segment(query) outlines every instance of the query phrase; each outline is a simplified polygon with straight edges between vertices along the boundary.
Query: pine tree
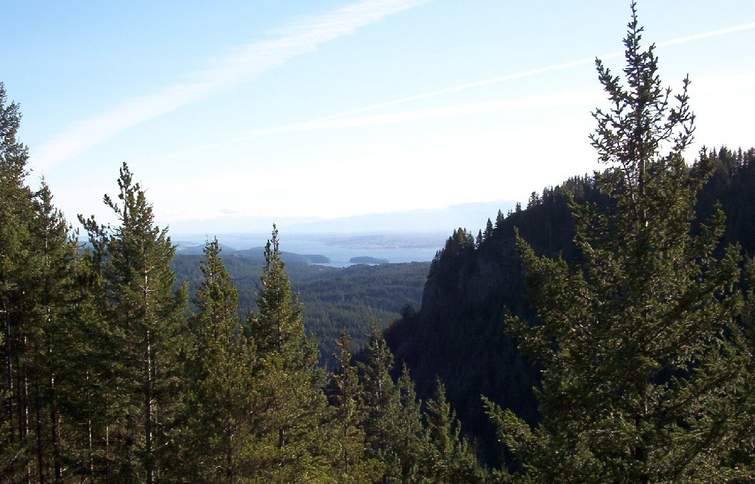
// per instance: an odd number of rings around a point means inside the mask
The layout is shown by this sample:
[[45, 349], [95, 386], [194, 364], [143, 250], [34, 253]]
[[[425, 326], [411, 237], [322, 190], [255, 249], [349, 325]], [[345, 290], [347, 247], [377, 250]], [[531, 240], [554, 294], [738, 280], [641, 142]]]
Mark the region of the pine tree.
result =
[[76, 382], [78, 391], [74, 393], [71, 408], [75, 409], [82, 421], [83, 444], [78, 449], [77, 467], [80, 473], [92, 480], [115, 480], [116, 459], [113, 452], [115, 441], [116, 403], [123, 398], [120, 385], [121, 365], [120, 349], [123, 342], [120, 338], [121, 331], [110, 319], [108, 288], [110, 284], [106, 276], [109, 260], [109, 226], [98, 226], [94, 218], [86, 219], [79, 215], [79, 222], [88, 232], [88, 243], [80, 248], [82, 257], [77, 269], [80, 315], [80, 327], [85, 337], [79, 339], [77, 374], [71, 379]]
[[401, 377], [397, 383], [392, 379], [393, 356], [381, 333], [374, 329], [365, 349], [365, 361], [360, 364], [363, 388], [362, 406], [365, 412], [364, 431], [367, 437], [367, 456], [383, 463], [382, 482], [415, 482], [422, 477], [422, 428], [420, 408], [409, 373], [405, 366]]
[[305, 366], [309, 363], [300, 358], [310, 349], [306, 340], [302, 318], [302, 308], [292, 292], [290, 282], [285, 270], [285, 265], [281, 257], [277, 227], [273, 226], [271, 238], [267, 243], [264, 251], [265, 265], [260, 281], [261, 287], [257, 297], [257, 306], [258, 310], [251, 320], [251, 326], [255, 342], [261, 355], [275, 355], [289, 357], [292, 364]]
[[364, 408], [360, 404], [362, 398], [363, 390], [357, 366], [353, 362], [351, 352], [349, 348], [350, 343], [347, 333], [342, 333], [337, 342], [338, 353], [334, 355], [338, 364], [338, 369], [331, 375], [331, 383], [330, 400], [335, 409], [329, 424], [337, 428], [338, 452], [335, 467], [341, 480], [345, 482], [375, 482], [381, 473], [381, 463], [374, 459], [366, 458], [366, 435], [363, 427], [365, 416]]
[[[54, 207], [49, 187], [43, 182], [41, 188], [34, 196], [34, 216], [30, 222], [32, 260], [30, 264], [33, 274], [32, 283], [28, 289], [29, 297], [35, 302], [30, 312], [30, 325], [28, 335], [30, 374], [29, 379], [31, 412], [33, 419], [35, 457], [37, 480], [44, 481], [48, 479], [59, 481], [63, 479], [64, 461], [76, 460], [64, 447], [63, 442], [79, 444], [78, 437], [75, 433], [75, 425], [79, 423], [78, 413], [71, 411], [72, 398], [79, 389], [76, 360], [84, 355], [79, 354], [80, 342], [87, 336], [81, 331], [76, 277], [78, 264], [77, 243], [69, 236], [69, 228], [61, 212]], [[64, 422], [74, 424], [70, 432], [67, 424], [64, 430]]]
[[241, 325], [238, 313], [238, 294], [222, 261], [219, 244], [216, 239], [206, 244], [204, 251], [205, 259], [201, 267], [204, 278], [194, 298], [198, 313], [191, 318], [189, 348], [185, 376], [186, 380], [184, 419], [179, 440], [182, 444], [176, 472], [192, 482], [237, 482], [244, 479], [242, 468], [244, 455], [252, 434], [251, 419], [248, 414], [255, 383], [252, 372], [255, 364], [255, 352]]
[[505, 222], [505, 218], [504, 215], [500, 209], [499, 208], [497, 215], [494, 230], [494, 232], [498, 232], [502, 229]]
[[491, 221], [488, 217], [485, 230], [483, 234], [483, 240], [489, 240], [492, 238], [494, 229]]
[[450, 404], [446, 398], [445, 386], [437, 379], [434, 399], [428, 400], [424, 413], [425, 431], [426, 437], [424, 462], [425, 476], [433, 482], [482, 482], [487, 478], [476, 458], [475, 453], [462, 433], [461, 427]]
[[175, 251], [166, 230], [155, 225], [153, 211], [138, 183], [134, 183], [132, 174], [124, 162], [120, 170], [118, 202], [105, 195], [105, 204], [112, 209], [121, 224], [114, 229], [99, 227], [93, 218], [82, 220], [95, 243], [105, 248], [103, 271], [103, 312], [110, 326], [113, 363], [112, 384], [106, 391], [113, 395], [108, 413], [112, 420], [106, 430], [109, 449], [107, 458], [112, 464], [108, 471], [114, 479], [135, 480], [151, 483], [159, 479], [164, 462], [171, 449], [171, 430], [178, 405], [180, 342], [186, 331], [184, 292], [174, 292], [175, 277], [170, 266]]
[[402, 481], [417, 481], [426, 476], [427, 472], [423, 467], [423, 453], [422, 440], [423, 434], [421, 404], [418, 400], [411, 375], [407, 366], [403, 365], [401, 374], [397, 383], [398, 397], [398, 412], [396, 417], [397, 423], [395, 427], [396, 433], [393, 438], [395, 449], [399, 457]]
[[394, 471], [400, 463], [400, 457], [393, 448], [396, 433], [396, 416], [398, 412], [399, 403], [398, 392], [391, 376], [391, 372], [393, 365], [393, 356], [382, 335], [378, 330], [374, 329], [365, 348], [365, 361], [360, 362], [360, 371], [363, 383], [362, 399], [361, 404], [365, 415], [363, 424], [367, 442], [367, 456], [383, 463], [383, 473]]
[[732, 452], [728, 464], [732, 466], [740, 466], [749, 470], [750, 475], [755, 474], [755, 259], [750, 258], [746, 266], [746, 283], [747, 287], [745, 307], [742, 313], [742, 322], [744, 343], [745, 347], [750, 349], [747, 375], [743, 387], [742, 392], [744, 399], [738, 409], [741, 415], [745, 417], [742, 423], [743, 428], [741, 440]]
[[259, 383], [252, 409], [256, 419], [254, 445], [245, 464], [247, 472], [260, 478], [278, 481], [305, 480], [323, 480], [332, 473], [336, 442], [331, 427], [326, 424], [330, 412], [324, 391], [324, 374], [317, 366], [318, 356], [317, 347], [305, 336], [302, 308], [292, 291], [280, 252], [277, 228], [273, 227], [272, 238], [266, 244], [265, 261], [257, 302], [258, 312], [250, 318], [250, 333], [257, 349], [258, 361], [254, 371]]
[[16, 139], [21, 119], [20, 109], [17, 103], [6, 104], [6, 93], [4, 85], [0, 83], [0, 315], [3, 327], [3, 406], [0, 424], [0, 473], [15, 481], [28, 483], [31, 479], [30, 456], [31, 442], [29, 431], [28, 367], [29, 363], [28, 338], [30, 311], [34, 304], [27, 294], [33, 276], [30, 271], [32, 254], [29, 222], [33, 215], [33, 195], [26, 184], [28, 148]]
[[33, 192], [26, 183], [28, 151], [15, 139], [20, 123], [20, 113], [17, 104], [5, 105], [5, 91], [0, 83], [0, 316], [3, 322], [3, 362], [2, 419], [0, 423], [0, 475], [14, 482], [62, 480], [78, 473], [83, 442], [77, 397], [83, 385], [78, 371], [87, 334], [82, 323], [81, 301], [82, 291], [78, 289], [81, 263], [76, 244], [62, 215], [53, 205], [50, 188], [42, 181], [39, 191]]
[[533, 430], [516, 416], [487, 402], [488, 409], [502, 440], [518, 461], [520, 478], [541, 481], [719, 481], [753, 478], [752, 470], [729, 460], [732, 451], [752, 429], [752, 415], [741, 415], [741, 404], [746, 396], [752, 350], [745, 347], [738, 320], [742, 302], [738, 288], [740, 258], [738, 247], [723, 248], [721, 258], [715, 256], [723, 230], [723, 216], [720, 212], [704, 224], [696, 236], [691, 233], [695, 196], [709, 171], [704, 165], [693, 171], [687, 167], [681, 155], [692, 139], [694, 118], [689, 109], [686, 78], [681, 93], [672, 98], [669, 90], [662, 89], [653, 45], [644, 50], [634, 3], [625, 43], [626, 85], [598, 60], [598, 75], [611, 103], [610, 111], [595, 110], [598, 127], [591, 140], [607, 170], [597, 176], [597, 185], [613, 202], [605, 211], [591, 205], [572, 205], [582, 263], [570, 268], [564, 261], [538, 257], [522, 239], [518, 241], [530, 299], [537, 313], [537, 323], [531, 327], [514, 317], [506, 320], [522, 349], [542, 365], [542, 386], [538, 395], [542, 420]]

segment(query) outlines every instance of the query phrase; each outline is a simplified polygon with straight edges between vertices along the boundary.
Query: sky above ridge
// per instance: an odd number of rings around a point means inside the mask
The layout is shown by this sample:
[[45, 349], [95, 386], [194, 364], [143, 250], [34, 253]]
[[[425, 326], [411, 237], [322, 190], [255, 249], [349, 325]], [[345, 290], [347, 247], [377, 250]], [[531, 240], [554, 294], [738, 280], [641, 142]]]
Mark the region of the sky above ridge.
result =
[[[103, 192], [113, 193], [119, 165], [126, 160], [154, 203], [159, 223], [199, 227], [208, 219], [221, 228], [224, 217], [312, 218], [433, 208], [478, 201], [527, 199], [529, 193], [597, 167], [587, 138], [594, 126], [589, 111], [603, 103], [592, 60], [598, 55], [614, 68], [621, 68], [621, 43], [629, 13], [628, 2], [599, 0], [510, 2], [501, 0], [219, 1], [42, 2], [3, 1], [0, 37], [0, 82], [4, 82], [10, 98], [20, 103], [24, 117], [20, 137], [31, 149], [32, 182], [44, 176], [69, 220], [79, 213], [107, 216], [101, 202]], [[658, 44], [662, 78], [674, 88], [687, 72], [692, 80], [692, 106], [698, 117], [697, 142], [710, 146], [755, 146], [751, 122], [755, 99], [755, 2], [742, 0], [644, 0], [639, 4], [640, 20], [646, 27], [645, 39]]]

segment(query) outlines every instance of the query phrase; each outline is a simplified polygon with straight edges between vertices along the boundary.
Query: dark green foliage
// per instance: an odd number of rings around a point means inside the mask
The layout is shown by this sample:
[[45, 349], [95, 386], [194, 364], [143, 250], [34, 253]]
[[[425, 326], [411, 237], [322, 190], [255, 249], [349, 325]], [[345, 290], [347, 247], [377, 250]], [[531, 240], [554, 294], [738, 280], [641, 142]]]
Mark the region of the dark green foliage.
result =
[[250, 412], [254, 415], [255, 430], [245, 467], [245, 473], [277, 482], [298, 480], [318, 481], [332, 478], [337, 433], [334, 427], [327, 425], [332, 409], [328, 406], [323, 387], [325, 382], [323, 373], [317, 366], [317, 348], [305, 335], [302, 308], [292, 291], [281, 257], [277, 230], [275, 226], [265, 251], [266, 262], [261, 278], [261, 286], [257, 300], [258, 311], [249, 317], [249, 334], [257, 352], [257, 363], [254, 368], [256, 383], [254, 402]]
[[78, 256], [77, 247], [61, 214], [53, 205], [51, 192], [44, 182], [38, 191], [32, 192], [26, 184], [26, 148], [14, 139], [21, 120], [17, 104], [5, 105], [5, 91], [0, 83], [0, 216], [0, 315], [3, 325], [3, 356], [2, 419], [0, 423], [0, 476], [15, 482], [61, 479], [66, 475], [85, 475], [91, 468], [94, 456], [87, 426], [92, 420], [87, 397], [91, 387], [89, 356], [97, 333], [87, 317], [88, 299], [88, 267]]
[[[605, 211], [612, 204], [607, 196], [597, 188], [595, 177], [574, 177], [557, 187], [546, 188], [527, 209], [519, 209], [496, 219], [493, 237], [483, 242], [477, 250], [464, 250], [463, 239], [456, 230], [444, 250], [435, 258], [422, 298], [422, 306], [417, 313], [404, 317], [386, 330], [386, 338], [398, 359], [410, 366], [420, 397], [427, 398], [432, 395], [437, 375], [446, 385], [449, 399], [453, 404], [467, 432], [479, 439], [481, 453], [487, 462], [502, 462], [505, 458], [498, 445], [478, 396], [482, 394], [531, 423], [538, 420], [536, 401], [531, 389], [538, 381], [538, 375], [529, 362], [523, 359], [510, 336], [501, 329], [504, 314], [511, 313], [532, 322], [534, 311], [525, 293], [520, 256], [514, 236], [515, 227], [539, 255], [564, 259], [569, 265], [581, 261], [580, 253], [573, 241], [575, 233], [570, 203], [592, 204]], [[725, 230], [717, 254], [729, 243], [738, 242], [746, 254], [755, 255], [755, 200], [755, 149], [730, 151], [723, 148], [704, 152], [693, 171], [711, 165], [715, 169], [699, 192], [695, 220], [709, 220], [718, 202], [726, 213]]]
[[3, 474], [10, 476], [21, 476], [27, 461], [24, 451], [27, 443], [22, 421], [17, 416], [25, 404], [18, 390], [18, 384], [23, 372], [21, 359], [24, 353], [23, 293], [23, 285], [25, 262], [29, 257], [28, 246], [30, 242], [29, 226], [24, 222], [29, 219], [32, 212], [31, 192], [24, 184], [26, 175], [27, 149], [15, 138], [20, 122], [19, 106], [13, 103], [6, 106], [6, 94], [4, 86], [0, 84], [0, 308], [3, 325], [3, 419], [0, 425], [0, 464]]
[[[456, 229], [430, 266], [420, 310], [415, 312], [428, 265], [395, 264], [337, 269], [311, 265], [312, 257], [281, 253], [276, 228], [264, 251], [239, 251], [222, 257], [218, 241], [207, 243], [203, 254], [177, 256], [166, 230], [156, 226], [151, 206], [125, 164], [120, 171], [118, 200], [104, 197], [119, 223], [113, 228], [79, 217], [90, 238], [84, 249], [53, 203], [48, 186], [33, 191], [27, 184], [27, 148], [16, 139], [21, 115], [0, 86], [0, 339], [3, 366], [0, 393], [0, 482], [270, 482], [699, 481], [749, 481], [755, 479], [755, 262], [755, 151], [704, 150], [691, 168], [681, 158], [693, 132], [686, 88], [675, 98], [660, 85], [653, 48], [642, 49], [634, 6], [626, 46], [625, 82], [598, 62], [599, 77], [611, 101], [608, 110], [594, 112], [599, 127], [591, 140], [607, 170], [530, 195], [527, 206], [488, 221], [475, 237], [464, 228]], [[353, 358], [345, 328], [363, 348]], [[498, 468], [491, 473], [479, 464], [477, 454]], [[400, 320], [381, 335], [380, 328], [400, 315]], [[192, 305], [185, 304], [189, 287], [195, 296]]]
[[754, 430], [751, 415], [740, 413], [748, 396], [752, 350], [740, 328], [741, 296], [738, 287], [741, 259], [739, 247], [729, 246], [714, 256], [726, 227], [720, 209], [691, 235], [696, 197], [710, 171], [705, 156], [693, 171], [686, 166], [681, 154], [692, 140], [693, 118], [688, 106], [687, 79], [680, 94], [670, 103], [670, 91], [661, 88], [653, 46], [642, 49], [641, 32], [634, 7], [626, 39], [626, 86], [598, 61], [599, 78], [612, 104], [610, 112], [595, 111], [598, 127], [591, 140], [607, 170], [596, 177], [598, 188], [611, 199], [606, 207], [574, 203], [575, 243], [583, 257], [578, 265], [538, 255], [522, 238], [518, 242], [527, 288], [537, 315], [534, 327], [519, 318], [508, 318], [507, 325], [524, 351], [542, 366], [541, 388], [537, 391], [541, 420], [533, 429], [509, 410], [503, 411], [488, 401], [488, 409], [503, 442], [521, 465], [519, 477], [529, 481], [616, 481], [644, 482], [688, 480], [717, 481], [753, 478], [752, 470], [733, 455]]
[[381, 482], [481, 482], [486, 475], [469, 443], [465, 437], [441, 385], [435, 398], [427, 402], [423, 413], [422, 402], [417, 398], [409, 370], [404, 366], [397, 381], [392, 376], [395, 370], [392, 354], [381, 334], [375, 330], [360, 357], [360, 412], [368, 457], [377, 463]]
[[438, 380], [434, 398], [426, 403], [424, 417], [426, 436], [423, 467], [427, 478], [432, 482], [481, 482], [486, 478], [486, 474], [478, 462], [475, 452], [462, 432], [461, 426], [447, 398], [444, 385]]
[[364, 354], [365, 361], [360, 365], [363, 382], [362, 399], [361, 404], [365, 411], [364, 424], [368, 456], [382, 463], [382, 482], [417, 482], [422, 475], [422, 426], [419, 402], [417, 402], [413, 384], [405, 368], [398, 382], [394, 382], [392, 375], [393, 367], [393, 357], [385, 341], [380, 333], [375, 330], [369, 341]]
[[[745, 305], [742, 316], [744, 343], [750, 350], [750, 358], [748, 364], [748, 377], [743, 386], [742, 393], [746, 397], [739, 410], [745, 417], [745, 424], [751, 429], [755, 428], [755, 350], [755, 302], [755, 259], [750, 258], [746, 268], [746, 296]], [[737, 462], [747, 466], [751, 469], [755, 466], [755, 432], [750, 431], [749, 436], [745, 434], [731, 455], [732, 462]]]
[[204, 280], [196, 294], [195, 302], [198, 312], [190, 319], [190, 335], [187, 347], [185, 377], [190, 383], [185, 386], [183, 416], [178, 439], [181, 448], [175, 472], [191, 482], [235, 482], [243, 478], [242, 465], [253, 432], [249, 411], [255, 383], [252, 371], [256, 363], [255, 349], [242, 329], [238, 313], [238, 295], [220, 257], [220, 247], [216, 240], [205, 246], [205, 261], [202, 265]]
[[2, 419], [0, 423], [0, 475], [18, 482], [60, 478], [68, 462], [79, 457], [83, 449], [80, 430], [77, 426], [80, 409], [76, 406], [81, 388], [82, 371], [76, 359], [86, 349], [85, 326], [81, 324], [80, 300], [77, 287], [81, 270], [77, 260], [76, 245], [69, 236], [69, 228], [61, 214], [53, 205], [51, 192], [44, 181], [38, 191], [32, 192], [25, 183], [27, 151], [15, 138], [20, 121], [18, 105], [5, 106], [5, 91], [0, 83], [0, 319], [3, 325], [3, 356]]
[[704, 166], [709, 167], [714, 171], [698, 194], [697, 207], [698, 219], [705, 220], [711, 217], [720, 205], [726, 216], [726, 227], [722, 239], [722, 247], [731, 243], [740, 243], [747, 254], [755, 253], [755, 184], [755, 147], [745, 151], [740, 149], [735, 152], [723, 147], [717, 150], [704, 150], [701, 156]]
[[304, 316], [308, 333], [317, 340], [323, 354], [331, 354], [335, 351], [333, 343], [342, 331], [346, 331], [353, 339], [354, 345], [361, 346], [367, 342], [373, 325], [383, 328], [400, 317], [400, 313], [407, 307], [418, 307], [429, 267], [429, 263], [406, 263], [404, 264], [385, 264], [372, 266], [358, 265], [346, 268], [313, 273], [311, 277], [303, 276], [292, 276], [295, 291], [300, 295], [304, 308]]
[[29, 224], [33, 211], [32, 194], [26, 184], [28, 149], [16, 139], [21, 117], [18, 105], [14, 103], [6, 104], [6, 94], [4, 86], [0, 83], [0, 315], [3, 327], [3, 406], [0, 430], [0, 469], [3, 474], [16, 478], [29, 477], [29, 454], [28, 424], [24, 418], [28, 403], [26, 396], [21, 390], [25, 384], [28, 362], [26, 343], [32, 302], [24, 295], [25, 287], [32, 276], [26, 271], [33, 256], [30, 249], [31, 237]]
[[375, 482], [382, 476], [384, 466], [382, 462], [374, 457], [368, 457], [367, 434], [364, 426], [369, 409], [363, 403], [363, 386], [360, 380], [358, 368], [353, 362], [349, 338], [343, 332], [337, 343], [338, 351], [336, 358], [339, 367], [332, 373], [329, 394], [331, 402], [335, 409], [332, 418], [332, 425], [336, 426], [339, 433], [338, 438], [339, 444], [335, 462], [341, 480], [345, 482]]
[[[286, 269], [290, 276], [293, 290], [302, 301], [306, 334], [318, 343], [320, 351], [320, 365], [333, 367], [335, 363], [336, 341], [342, 332], [348, 333], [353, 339], [354, 346], [362, 346], [367, 342], [373, 325], [383, 328], [400, 317], [402, 310], [408, 306], [419, 307], [423, 287], [427, 277], [428, 263], [385, 264], [372, 266], [357, 265], [346, 268], [334, 268], [295, 262], [286, 262]], [[255, 299], [264, 263], [237, 253], [223, 254], [223, 261], [239, 293], [240, 313], [242, 317], [257, 308]], [[188, 282], [190, 291], [194, 293], [201, 282], [200, 256], [178, 254], [172, 263], [178, 280]]]
[[173, 446], [170, 437], [177, 409], [180, 378], [181, 341], [186, 331], [183, 293], [174, 291], [174, 274], [169, 266], [175, 251], [165, 230], [155, 226], [152, 209], [139, 185], [134, 183], [128, 167], [124, 164], [120, 170], [118, 202], [105, 195], [105, 204], [113, 210], [120, 223], [116, 228], [98, 226], [94, 219], [81, 219], [89, 233], [92, 247], [105, 252], [95, 255], [102, 261], [102, 315], [109, 324], [108, 346], [112, 363], [109, 385], [104, 391], [111, 395], [106, 412], [109, 418], [106, 431], [111, 449], [105, 457], [107, 473], [117, 479], [153, 482], [158, 479]]
[[77, 259], [77, 246], [69, 234], [69, 228], [61, 214], [53, 205], [49, 188], [43, 183], [41, 188], [35, 195], [35, 216], [31, 223], [32, 249], [35, 256], [29, 269], [33, 271], [34, 282], [27, 292], [34, 304], [27, 340], [31, 354], [29, 372], [30, 398], [34, 411], [35, 452], [38, 476], [61, 478], [66, 461], [79, 457], [82, 452], [83, 435], [79, 430], [66, 424], [79, 420], [78, 409], [81, 388], [79, 382], [86, 372], [75, 358], [83, 356], [88, 346], [86, 330], [80, 307], [82, 301], [76, 285], [80, 282], [78, 276], [82, 270]]
[[360, 365], [363, 386], [361, 404], [365, 413], [363, 426], [366, 437], [367, 456], [382, 463], [382, 482], [415, 482], [425, 475], [423, 471], [422, 425], [420, 407], [415, 394], [413, 384], [406, 368], [397, 382], [393, 380], [393, 356], [380, 332], [374, 331], [362, 356], [364, 360]]

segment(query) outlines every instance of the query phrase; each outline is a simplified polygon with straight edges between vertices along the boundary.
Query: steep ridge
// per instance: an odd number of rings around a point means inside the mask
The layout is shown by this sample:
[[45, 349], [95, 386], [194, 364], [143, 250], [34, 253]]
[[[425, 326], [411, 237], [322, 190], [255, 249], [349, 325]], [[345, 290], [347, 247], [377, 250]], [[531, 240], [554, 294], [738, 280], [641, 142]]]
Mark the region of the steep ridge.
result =
[[[494, 438], [480, 402], [480, 395], [486, 395], [531, 422], [537, 421], [537, 407], [532, 388], [538, 384], [537, 370], [522, 358], [504, 328], [504, 316], [507, 311], [533, 320], [523, 289], [519, 259], [515, 246], [515, 229], [541, 254], [573, 260], [579, 256], [572, 243], [573, 227], [568, 204], [569, 196], [580, 202], [606, 204], [606, 199], [596, 190], [592, 177], [576, 177], [557, 187], [545, 189], [540, 196], [533, 193], [526, 209], [518, 208], [504, 217], [500, 212], [494, 224], [490, 223], [477, 237], [463, 229], [456, 230], [433, 261], [424, 290], [420, 311], [404, 311], [402, 318], [386, 330], [386, 338], [398, 361], [403, 361], [411, 370], [419, 395], [430, 396], [436, 377], [444, 381], [450, 398], [461, 417], [466, 432], [477, 439], [483, 455], [491, 462], [499, 460], [491, 444]], [[723, 243], [738, 242], [750, 257], [755, 251], [755, 150], [733, 152], [723, 148], [708, 155], [716, 162], [717, 169], [704, 188], [698, 200], [698, 215], [704, 219], [719, 202], [727, 215], [727, 230]]]

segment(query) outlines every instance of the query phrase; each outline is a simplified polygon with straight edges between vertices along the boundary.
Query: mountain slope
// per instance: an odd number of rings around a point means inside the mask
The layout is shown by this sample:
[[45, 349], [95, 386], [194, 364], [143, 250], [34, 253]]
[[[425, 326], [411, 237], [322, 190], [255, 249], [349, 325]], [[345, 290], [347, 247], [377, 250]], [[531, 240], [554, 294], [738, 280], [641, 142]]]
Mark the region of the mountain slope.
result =
[[[401, 309], [407, 306], [418, 307], [430, 263], [379, 264], [374, 266], [356, 265], [346, 268], [327, 267], [307, 263], [308, 256], [293, 254], [284, 254], [287, 271], [291, 278], [294, 289], [304, 306], [305, 326], [308, 334], [319, 342], [322, 363], [332, 364], [332, 356], [335, 350], [335, 341], [343, 330], [348, 332], [355, 346], [365, 344], [373, 326], [383, 328], [400, 317]], [[221, 255], [239, 295], [241, 317], [256, 309], [256, 296], [264, 261], [257, 257], [255, 251], [229, 251]], [[179, 282], [185, 281], [189, 284], [190, 294], [194, 293], [202, 279], [200, 264], [203, 259], [202, 255], [180, 253], [174, 258], [173, 265]]]
[[[508, 311], [532, 320], [524, 293], [518, 256], [515, 246], [515, 228], [540, 254], [574, 260], [579, 256], [572, 243], [573, 226], [568, 205], [568, 197], [600, 204], [606, 203], [605, 199], [595, 188], [591, 178], [574, 178], [557, 187], [544, 190], [541, 196], [533, 195], [527, 208], [500, 218], [479, 244], [467, 231], [458, 229], [448, 240], [444, 249], [433, 262], [423, 294], [420, 312], [409, 313], [386, 330], [386, 337], [398, 361], [404, 361], [412, 371], [420, 396], [430, 396], [436, 376], [446, 383], [448, 395], [463, 421], [466, 431], [479, 439], [484, 456], [492, 462], [502, 458], [493, 451], [494, 436], [483, 412], [479, 396], [486, 395], [531, 422], [537, 419], [536, 403], [531, 389], [537, 382], [537, 370], [522, 359], [504, 328], [504, 314]], [[720, 203], [727, 215], [727, 230], [723, 242], [739, 242], [747, 254], [755, 253], [755, 150], [735, 153], [723, 148], [712, 155], [718, 169], [699, 196], [698, 213], [703, 219], [711, 213], [716, 203]]]

